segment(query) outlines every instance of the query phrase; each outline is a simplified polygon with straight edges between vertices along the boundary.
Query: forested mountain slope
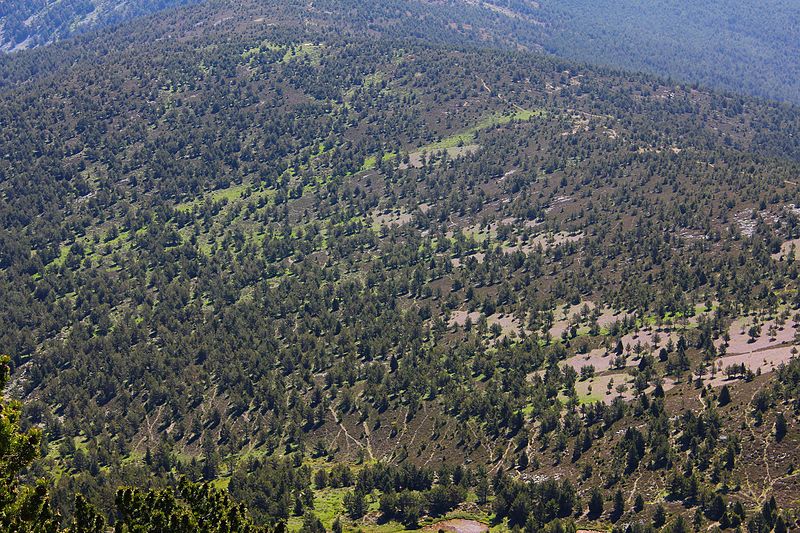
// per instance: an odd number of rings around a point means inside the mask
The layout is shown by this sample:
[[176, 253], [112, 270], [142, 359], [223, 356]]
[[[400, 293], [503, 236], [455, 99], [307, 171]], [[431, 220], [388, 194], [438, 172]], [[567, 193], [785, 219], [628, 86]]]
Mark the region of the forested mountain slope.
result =
[[93, 29], [115, 24], [135, 17], [159, 11], [163, 9], [188, 3], [191, 0], [141, 0], [131, 1], [109, 0], [6, 0], [0, 6], [0, 51], [7, 52], [33, 48], [64, 39]]
[[[482, 46], [544, 50], [565, 58], [648, 72], [710, 87], [800, 103], [800, 72], [796, 58], [800, 55], [800, 6], [789, 0], [769, 0], [757, 4], [740, 0], [716, 0], [701, 3], [678, 0], [635, 1], [577, 0], [395, 0], [373, 1], [335, 0], [268, 2], [209, 0], [207, 9], [218, 13], [220, 5], [229, 4], [233, 12], [263, 11], [268, 19], [277, 16], [283, 20], [327, 25], [358, 34], [377, 32], [399, 38], [419, 38], [427, 42], [467, 42]], [[134, 2], [95, 0], [48, 2], [40, 1], [10, 1], [0, 6], [0, 49], [7, 51], [33, 47], [59, 40], [69, 49], [73, 44], [62, 39], [191, 1], [183, 0], [153, 0]], [[140, 38], [143, 27], [159, 25], [158, 15], [133, 29], [134, 39]]]
[[211, 0], [181, 11], [173, 16], [154, 15], [137, 19], [121, 26], [61, 42], [57, 45], [0, 57], [0, 88], [26, 82], [59, 69], [67, 69], [77, 61], [105, 61], [108, 51], [143, 47], [155, 41], [189, 38], [202, 35], [209, 39], [225, 39], [233, 31], [240, 35], [258, 35], [266, 27], [276, 26], [297, 32], [297, 38], [306, 32], [339, 37], [363, 38], [368, 36], [425, 43], [475, 47], [539, 49], [542, 28], [528, 23], [528, 19], [497, 12], [486, 4], [453, 0], [441, 1], [419, 0], [321, 0], [311, 3], [300, 0], [275, 1], [243, 0], [239, 2], [224, 0]]
[[[622, 1], [594, 0], [543, 0], [538, 7], [527, 10], [548, 26], [547, 37], [542, 43], [551, 52], [563, 57], [653, 73], [738, 92], [800, 103], [800, 65], [797, 60], [800, 55], [800, 4], [791, 0], [771, 0], [755, 3], [742, 0], [717, 0], [702, 2], [675, 0], [644, 0]], [[523, 2], [520, 12], [526, 12]]]
[[[40, 456], [25, 475], [50, 483], [53, 507], [64, 517], [87, 514], [77, 491], [125, 528], [146, 522], [144, 486], [168, 488], [158, 499], [189, 525], [200, 516], [247, 517], [219, 492], [247, 505], [254, 521], [271, 529], [402, 530], [458, 513], [504, 528], [632, 527], [637, 531], [748, 527], [761, 532], [796, 524], [800, 364], [794, 358], [800, 307], [794, 246], [800, 238], [800, 113], [795, 107], [701, 90], [641, 75], [577, 65], [525, 52], [468, 47], [474, 28], [458, 26], [446, 35], [422, 12], [362, 11], [327, 12], [319, 2], [307, 20], [273, 6], [219, 3], [193, 7], [76, 42], [7, 58], [0, 111], [0, 351], [11, 354], [8, 393], [24, 401], [22, 429], [41, 429]], [[401, 41], [388, 19], [419, 28], [419, 36]], [[375, 20], [366, 38], [342, 20]], [[120, 483], [140, 489], [117, 494]]]

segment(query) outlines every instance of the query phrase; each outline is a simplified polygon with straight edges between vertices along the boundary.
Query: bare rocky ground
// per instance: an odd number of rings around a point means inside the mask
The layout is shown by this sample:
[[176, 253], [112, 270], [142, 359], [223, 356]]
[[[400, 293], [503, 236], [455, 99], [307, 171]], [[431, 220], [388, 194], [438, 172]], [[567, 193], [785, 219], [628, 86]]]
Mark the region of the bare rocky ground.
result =
[[429, 531], [434, 532], [443, 531], [455, 533], [483, 533], [489, 531], [489, 526], [480, 522], [474, 520], [460, 519], [452, 519], [438, 522], [424, 528], [423, 531]]

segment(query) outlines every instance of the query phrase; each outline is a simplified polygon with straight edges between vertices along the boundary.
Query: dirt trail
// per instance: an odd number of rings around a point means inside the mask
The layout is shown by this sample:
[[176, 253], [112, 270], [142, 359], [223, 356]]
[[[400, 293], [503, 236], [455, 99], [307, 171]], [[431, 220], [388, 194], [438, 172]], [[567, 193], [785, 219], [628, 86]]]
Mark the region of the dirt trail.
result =
[[513, 445], [513, 441], [509, 441], [507, 446], [502, 456], [498, 461], [496, 465], [489, 471], [490, 474], [495, 472], [501, 468], [505, 463], [507, 457]]
[[142, 435], [140, 441], [131, 449], [138, 450], [146, 440], [149, 446], [157, 441], [154, 435], [154, 427], [157, 423], [165, 406], [161, 405], [156, 410], [153, 420], [150, 418], [149, 413], [145, 410], [145, 423], [146, 433]]
[[630, 494], [628, 498], [627, 503], [630, 505], [633, 501], [637, 492], [637, 487], [640, 480], [643, 474], [639, 474], [639, 475], [635, 480]]
[[356, 445], [362, 449], [366, 449], [365, 448], [364, 444], [357, 439], [352, 436], [342, 422], [338, 417], [335, 411], [332, 406], [329, 406], [329, 410], [335, 421], [339, 426], [341, 431], [343, 431], [346, 437], [347, 438], [353, 441]]
[[[527, 113], [530, 113], [530, 111], [524, 108], [513, 102], [510, 102], [507, 98], [503, 97], [500, 93], [494, 93], [500, 101], [515, 108], [519, 111]], [[492, 95], [493, 91], [489, 85], [481, 77], [480, 80], [484, 89]]]
[[408, 448], [410, 449], [414, 442], [416, 438], [420, 428], [424, 424], [428, 417], [428, 412], [426, 411], [425, 415], [421, 421], [417, 428], [414, 432], [408, 444]]
[[484, 439], [480, 436], [475, 428], [474, 428], [469, 421], [467, 424], [467, 428], [470, 432], [472, 434], [473, 438], [477, 440], [480, 445], [486, 450], [490, 459], [494, 456], [494, 449], [491, 445], [491, 443], [488, 439]]
[[[391, 461], [394, 457], [396, 452], [402, 441], [402, 437], [407, 433], [408, 429], [408, 422], [407, 424], [409, 410], [407, 408], [406, 414], [403, 420], [404, 425], [402, 430], [396, 440], [395, 446], [391, 453], [384, 455]], [[420, 429], [427, 419], [429, 415], [426, 409], [422, 419], [412, 435], [410, 441], [405, 445], [406, 450], [410, 451]]]
[[370, 460], [374, 461], [374, 457], [371, 445], [371, 434], [368, 425], [366, 421], [363, 421], [363, 427], [365, 432], [366, 438], [366, 449], [369, 456]]
[[[760, 505], [766, 500], [767, 496], [774, 485], [776, 481], [772, 477], [769, 465], [769, 456], [768, 452], [769, 444], [769, 436], [763, 438], [762, 457], [766, 472], [766, 482], [760, 494], [754, 489], [749, 476], [745, 475], [747, 487], [746, 493], [753, 501], [756, 505]], [[754, 429], [753, 424], [749, 415], [745, 415], [746, 425], [753, 439], [754, 443], [760, 440]], [[752, 395], [749, 405], [751, 405], [756, 396], [762, 389], [760, 386]]]
[[401, 442], [403, 437], [407, 433], [408, 428], [407, 420], [410, 408], [406, 407], [405, 415], [403, 415], [403, 426], [399, 433], [395, 439], [395, 444], [391, 451], [384, 454], [383, 459], [391, 462], [396, 454]]

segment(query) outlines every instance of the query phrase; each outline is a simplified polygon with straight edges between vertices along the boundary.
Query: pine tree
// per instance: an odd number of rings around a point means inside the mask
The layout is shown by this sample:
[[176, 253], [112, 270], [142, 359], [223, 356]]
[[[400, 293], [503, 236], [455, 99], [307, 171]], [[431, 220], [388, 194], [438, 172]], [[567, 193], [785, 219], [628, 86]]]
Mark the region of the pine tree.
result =
[[614, 499], [612, 513], [611, 517], [613, 521], [617, 521], [624, 514], [625, 510], [625, 504], [623, 495], [621, 490], [619, 488], [614, 495]]
[[97, 511], [81, 494], [75, 497], [75, 512], [72, 525], [68, 533], [102, 533], [105, 529], [105, 520]]
[[641, 494], [637, 494], [637, 495], [634, 502], [634, 512], [639, 513], [644, 509], [645, 502], [643, 497]]
[[656, 508], [654, 512], [653, 519], [653, 525], [656, 527], [661, 527], [665, 523], [666, 519], [666, 515], [664, 507], [660, 503]]
[[729, 404], [731, 400], [730, 393], [728, 386], [724, 385], [720, 391], [718, 402], [721, 407]]
[[604, 504], [602, 495], [598, 488], [594, 488], [592, 491], [588, 507], [589, 511], [589, 516], [592, 518], [596, 518], [602, 515], [603, 511], [603, 506]]
[[778, 413], [776, 418], [775, 429], [775, 437], [778, 442], [782, 441], [786, 434], [788, 425], [787, 426], [787, 421], [783, 413]]
[[785, 522], [782, 516], [779, 515], [776, 520], [774, 528], [775, 533], [786, 533], [788, 530]]
[[365, 515], [367, 508], [364, 494], [361, 490], [356, 489], [345, 494], [344, 501], [344, 505], [350, 518], [357, 520]]
[[485, 476], [479, 478], [476, 488], [476, 493], [479, 504], [484, 504], [488, 501], [489, 493], [489, 485], [488, 481]]
[[325, 529], [322, 523], [318, 517], [311, 511], [307, 511], [303, 517], [303, 522], [302, 526], [300, 530], [301, 533], [325, 533]]
[[712, 520], [719, 521], [722, 517], [727, 507], [723, 497], [717, 493], [708, 506], [706, 513], [708, 517]]

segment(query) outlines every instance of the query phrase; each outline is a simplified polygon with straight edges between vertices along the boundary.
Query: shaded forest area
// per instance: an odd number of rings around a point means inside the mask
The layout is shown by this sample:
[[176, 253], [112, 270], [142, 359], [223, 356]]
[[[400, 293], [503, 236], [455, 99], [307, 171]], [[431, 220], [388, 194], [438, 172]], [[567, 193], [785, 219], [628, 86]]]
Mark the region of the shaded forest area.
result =
[[521, 2], [520, 12], [530, 12], [533, 17], [547, 25], [546, 37], [541, 42], [547, 51], [561, 57], [650, 73], [725, 90], [798, 103], [800, 96], [800, 66], [796, 60], [800, 52], [800, 6], [789, 0], [771, 0], [757, 4], [738, 0], [719, 0], [697, 3], [670, 0], [621, 2], [597, 0], [540, 1], [541, 6], [535, 9], [526, 2]]

